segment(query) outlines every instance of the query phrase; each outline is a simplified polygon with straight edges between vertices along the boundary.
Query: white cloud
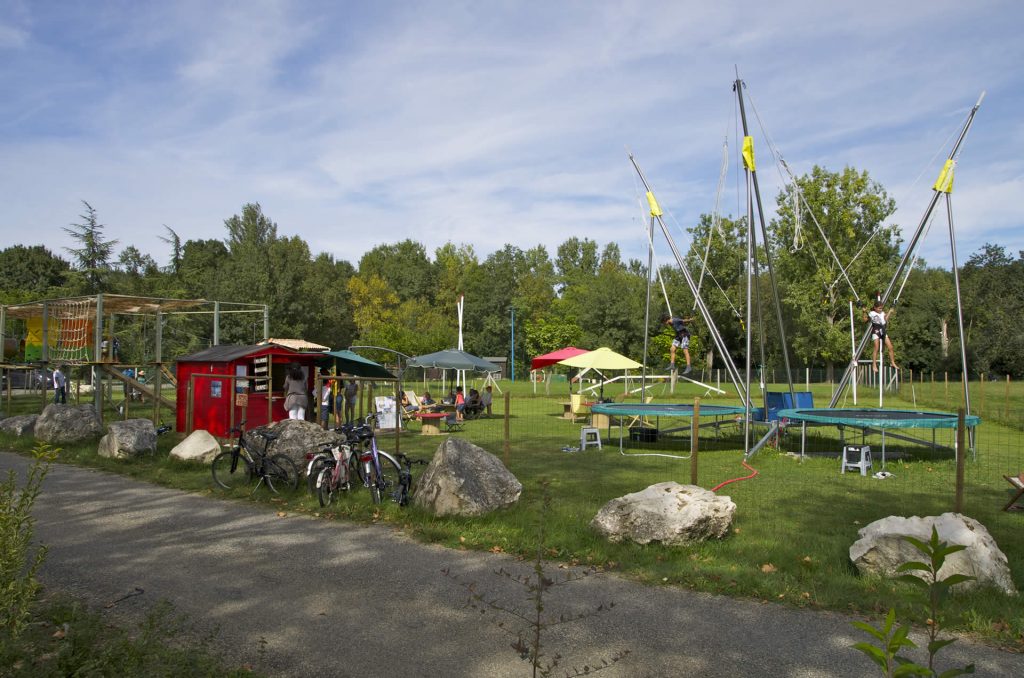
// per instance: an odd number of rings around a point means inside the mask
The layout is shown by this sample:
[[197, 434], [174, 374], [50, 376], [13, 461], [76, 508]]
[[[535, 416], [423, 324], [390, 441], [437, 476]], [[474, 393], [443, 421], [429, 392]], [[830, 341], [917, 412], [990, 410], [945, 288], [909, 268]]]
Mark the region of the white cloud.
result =
[[[937, 169], [927, 165], [983, 87], [991, 94], [965, 147], [963, 179], [954, 198], [965, 247], [988, 236], [1012, 243], [1019, 213], [1011, 199], [1024, 167], [1013, 147], [1024, 137], [1018, 118], [1022, 79], [1014, 66], [1024, 55], [1011, 21], [1022, 14], [1015, 4], [881, 3], [836, 8], [827, 3], [791, 2], [749, 7], [727, 3], [507, 3], [265, 3], [142, 5], [131, 14], [100, 4], [93, 35], [69, 34], [76, 21], [28, 4], [14, 25], [31, 27], [18, 44], [21, 56], [0, 72], [0, 85], [12, 95], [0, 105], [0, 183], [19, 199], [0, 205], [0, 232], [8, 243], [32, 237], [58, 250], [66, 241], [60, 227], [77, 218], [80, 198], [94, 203], [110, 234], [163, 260], [162, 223], [188, 238], [223, 237], [222, 221], [257, 200], [282, 231], [352, 262], [377, 243], [419, 239], [431, 250], [448, 240], [471, 243], [482, 257], [504, 244], [556, 246], [573, 235], [620, 243], [625, 256], [642, 256], [643, 235], [637, 225], [637, 183], [625, 150], [634, 150], [663, 204], [684, 227], [713, 206], [723, 134], [730, 135], [735, 173], [734, 64], [748, 84], [750, 128], [758, 143], [762, 195], [769, 210], [780, 187], [756, 115], [799, 175], [816, 163], [836, 170], [847, 164], [867, 170], [901, 200], [900, 223], [911, 228]], [[735, 178], [730, 178], [723, 211], [736, 212]]]

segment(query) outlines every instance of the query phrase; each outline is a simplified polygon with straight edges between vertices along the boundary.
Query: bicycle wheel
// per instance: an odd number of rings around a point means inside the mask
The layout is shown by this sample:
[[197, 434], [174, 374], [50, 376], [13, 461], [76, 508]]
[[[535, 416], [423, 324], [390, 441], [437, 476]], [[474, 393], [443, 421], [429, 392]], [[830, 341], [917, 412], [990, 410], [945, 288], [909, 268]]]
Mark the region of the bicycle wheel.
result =
[[319, 473], [324, 467], [324, 462], [328, 457], [324, 454], [318, 454], [308, 465], [307, 486], [309, 493], [313, 495], [317, 495], [317, 486]]
[[277, 454], [266, 460], [265, 465], [266, 482], [269, 488], [274, 492], [286, 491], [290, 492], [296, 490], [299, 484], [299, 472], [294, 462], [288, 457], [282, 454]]
[[251, 463], [235, 449], [222, 452], [215, 457], [211, 465], [212, 475], [216, 484], [225, 489], [230, 490], [246, 486], [252, 481], [253, 469]]
[[399, 489], [400, 468], [396, 460], [384, 452], [378, 451], [380, 470], [379, 474], [374, 466], [370, 465], [371, 473], [370, 487], [373, 503], [378, 504], [385, 500], [397, 500], [396, 494]]
[[320, 506], [326, 507], [333, 503], [334, 499], [341, 491], [341, 482], [334, 482], [334, 473], [332, 468], [322, 468], [316, 481], [317, 487], [317, 494]]

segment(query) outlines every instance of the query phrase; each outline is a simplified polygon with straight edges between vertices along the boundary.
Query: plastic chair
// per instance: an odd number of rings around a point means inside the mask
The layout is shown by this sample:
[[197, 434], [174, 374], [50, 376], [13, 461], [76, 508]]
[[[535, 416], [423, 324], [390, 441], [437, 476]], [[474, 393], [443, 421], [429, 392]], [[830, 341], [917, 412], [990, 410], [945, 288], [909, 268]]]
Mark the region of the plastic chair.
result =
[[1024, 495], [1024, 472], [1017, 476], [1004, 475], [1004, 477], [1017, 491], [1013, 497], [1002, 510], [1009, 511], [1024, 510], [1024, 505], [1017, 505], [1017, 503]]
[[847, 469], [859, 469], [862, 476], [866, 476], [872, 467], [872, 459], [870, 446], [847, 445], [843, 447], [843, 451], [841, 473], [845, 474]]

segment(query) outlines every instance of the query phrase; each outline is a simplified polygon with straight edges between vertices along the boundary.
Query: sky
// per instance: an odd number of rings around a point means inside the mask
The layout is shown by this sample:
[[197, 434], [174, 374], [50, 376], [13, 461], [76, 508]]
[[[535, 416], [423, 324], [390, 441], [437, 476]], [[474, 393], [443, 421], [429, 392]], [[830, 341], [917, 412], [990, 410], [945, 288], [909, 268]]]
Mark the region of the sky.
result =
[[[725, 141], [729, 141], [729, 173], [720, 201], [723, 215], [742, 213], [733, 86], [737, 71], [745, 83], [761, 191], [769, 220], [783, 182], [769, 151], [768, 138], [798, 176], [818, 164], [836, 172], [846, 166], [868, 171], [898, 202], [894, 222], [909, 236], [930, 201], [933, 183], [971, 106], [987, 93], [959, 157], [952, 200], [960, 264], [985, 243], [1002, 244], [1013, 257], [1024, 248], [1024, 134], [1023, 3], [1015, 1], [713, 2], [434, 1], [295, 1], [0, 0], [0, 246], [41, 244], [66, 259], [74, 242], [64, 229], [79, 221], [86, 200], [96, 209], [106, 237], [138, 248], [164, 265], [170, 258], [166, 226], [185, 240], [227, 237], [223, 222], [256, 201], [284, 236], [301, 236], [312, 249], [357, 264], [363, 253], [379, 245], [413, 238], [432, 252], [446, 242], [471, 245], [481, 259], [508, 243], [525, 249], [544, 244], [551, 256], [571, 236], [618, 244], [624, 257], [647, 258], [642, 191], [628, 154], [633, 153], [659, 200], [681, 248], [689, 244], [683, 229], [714, 209]], [[949, 268], [949, 234], [943, 209], [921, 246], [928, 264]], [[668, 258], [663, 242], [657, 242], [659, 260]]]

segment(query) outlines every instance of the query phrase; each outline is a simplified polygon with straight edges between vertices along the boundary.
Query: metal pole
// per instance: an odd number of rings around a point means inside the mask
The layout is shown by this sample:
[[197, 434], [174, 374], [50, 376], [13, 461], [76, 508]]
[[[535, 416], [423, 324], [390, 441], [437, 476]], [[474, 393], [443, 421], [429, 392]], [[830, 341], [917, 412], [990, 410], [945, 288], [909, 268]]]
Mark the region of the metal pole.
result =
[[641, 379], [641, 403], [643, 403], [646, 395], [646, 381], [649, 344], [650, 318], [650, 293], [652, 282], [653, 254], [653, 237], [655, 220], [652, 215], [649, 225], [648, 246], [648, 259], [645, 306], [644, 341], [642, 370]]
[[966, 351], [966, 339], [964, 328], [962, 302], [954, 225], [950, 194], [946, 193], [946, 203], [949, 229], [953, 277], [957, 308], [957, 317], [960, 340], [960, 348], [961, 354], [964, 403], [967, 416], [971, 414], [970, 392], [968, 378], [968, 371]]
[[94, 358], [91, 368], [91, 380], [93, 389], [94, 407], [101, 424], [102, 422], [102, 411], [103, 389], [100, 380], [100, 374], [97, 364], [102, 358], [101, 350], [102, 348], [103, 326], [103, 294], [96, 294], [96, 315], [94, 331]]
[[[751, 176], [748, 171], [746, 180], [747, 188], [747, 216], [748, 222], [746, 274], [747, 281], [746, 298], [746, 330], [745, 383], [748, 390], [748, 396], [745, 400], [744, 438], [744, 456], [748, 456], [750, 449], [751, 401], [749, 391], [751, 382], [752, 334], [752, 263], [754, 255], [753, 240], [754, 227], [752, 220], [752, 195], [750, 190]], [[767, 408], [764, 414], [767, 418]]]
[[514, 306], [510, 306], [511, 320], [511, 344], [510, 348], [511, 366], [510, 375], [511, 373], [511, 380], [514, 385], [515, 381], [515, 338], [514, 334], [515, 322], [515, 310]]
[[213, 345], [217, 347], [220, 343], [220, 330], [219, 326], [220, 318], [220, 302], [215, 300], [214, 304], [213, 337]]
[[853, 404], [857, 406], [857, 372], [856, 374], [857, 365], [854, 316], [853, 307], [853, 301], [849, 300], [849, 314], [851, 325], [850, 333], [851, 341], [851, 361], [850, 365], [853, 377], [852, 386]]
[[[656, 216], [657, 221], [678, 265], [681, 272], [695, 298], [696, 303], [707, 326], [713, 340], [740, 398], [745, 401], [748, 397], [747, 391], [742, 382], [742, 378], [726, 347], [724, 340], [718, 330], [710, 311], [698, 292], [694, 281], [662, 216]], [[653, 194], [646, 179], [633, 156], [629, 155], [630, 160], [649, 194]]]
[[265, 342], [269, 341], [269, 305], [263, 305], [263, 341]]
[[[795, 405], [795, 391], [792, 380], [792, 376], [788, 353], [788, 344], [782, 317], [781, 304], [778, 293], [763, 210], [755, 168], [751, 166], [748, 171], [753, 183], [754, 194], [758, 210], [759, 222], [764, 245], [765, 257], [777, 320], [783, 358], [787, 376], [787, 381], [792, 401]], [[742, 93], [743, 82], [738, 77], [734, 85], [737, 96], [744, 136], [749, 136], [745, 114], [744, 99]]]
[[[942, 192], [933, 187], [933, 194], [925, 211], [913, 235], [892, 279], [882, 297], [882, 304], [886, 302], [916, 248], [918, 243]], [[961, 146], [971, 126], [984, 97], [986, 92], [982, 92], [977, 102], [971, 110], [957, 139], [946, 161], [955, 161]], [[830, 409], [835, 407], [851, 378], [851, 371], [848, 367], [838, 385], [829, 404]], [[856, 359], [862, 354], [870, 336], [870, 327], [862, 337], [856, 353]]]

